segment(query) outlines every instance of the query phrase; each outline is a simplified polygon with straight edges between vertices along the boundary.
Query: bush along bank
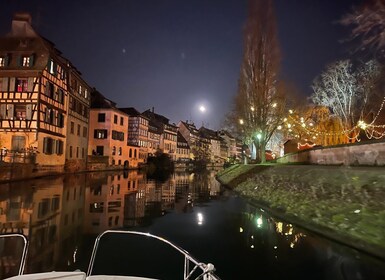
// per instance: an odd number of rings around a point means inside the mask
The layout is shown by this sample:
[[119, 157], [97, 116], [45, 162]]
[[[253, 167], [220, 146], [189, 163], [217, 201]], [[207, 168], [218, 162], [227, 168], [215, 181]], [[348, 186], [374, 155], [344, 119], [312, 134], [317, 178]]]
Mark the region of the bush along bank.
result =
[[367, 167], [346, 167], [303, 165], [237, 165], [224, 170], [217, 175], [217, 179], [223, 184], [230, 187], [253, 203], [266, 208], [270, 212], [298, 225], [326, 236], [381, 258], [385, 260], [385, 168]]

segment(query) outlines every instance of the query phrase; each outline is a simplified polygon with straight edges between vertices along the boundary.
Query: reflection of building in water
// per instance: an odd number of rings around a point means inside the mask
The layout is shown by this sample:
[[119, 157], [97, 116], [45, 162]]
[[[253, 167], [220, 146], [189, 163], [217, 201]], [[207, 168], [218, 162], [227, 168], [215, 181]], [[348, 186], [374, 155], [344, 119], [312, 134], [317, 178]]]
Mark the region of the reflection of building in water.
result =
[[63, 190], [63, 177], [50, 179], [48, 183], [47, 180], [37, 180], [33, 181], [34, 192], [32, 197], [33, 205], [30, 217], [30, 223], [29, 236], [30, 244], [28, 252], [27, 269], [26, 267], [27, 272], [48, 271], [54, 269], [56, 262], [61, 258], [58, 241], [59, 234], [61, 230], [60, 225]]
[[123, 227], [129, 227], [138, 225], [140, 220], [145, 216], [145, 192], [146, 186], [145, 179], [144, 175], [137, 172], [133, 171], [128, 173], [128, 179], [127, 183], [128, 193], [125, 194], [124, 199], [124, 214]]
[[193, 201], [191, 195], [189, 192], [190, 178], [190, 174], [186, 172], [175, 172], [173, 175], [173, 180], [175, 183], [175, 205], [174, 207], [176, 212], [187, 212], [191, 210], [193, 205]]
[[132, 223], [128, 220], [139, 218], [143, 215], [144, 209], [141, 196], [144, 194], [142, 190], [143, 179], [143, 175], [135, 171], [121, 173], [114, 173], [107, 176], [104, 174], [92, 174], [89, 181], [89, 186], [86, 190], [85, 199], [86, 210], [85, 225], [85, 232], [96, 234], [106, 229], [123, 227]]
[[0, 188], [0, 229], [1, 233], [9, 233], [14, 232], [22, 233], [27, 236], [29, 231], [30, 214], [32, 210], [33, 205], [32, 200], [33, 193], [33, 189], [31, 188], [26, 189], [16, 183], [10, 183], [6, 184], [2, 184]]
[[61, 250], [61, 256], [60, 261], [62, 262], [62, 266], [65, 267], [76, 262], [77, 247], [83, 233], [85, 194], [86, 175], [82, 174], [77, 174], [70, 176], [66, 176], [64, 179], [64, 186], [62, 200], [62, 206], [59, 236]]
[[218, 172], [214, 171], [210, 171], [210, 173], [208, 176], [208, 188], [210, 195], [210, 197], [218, 196], [220, 193], [220, 183], [216, 180], [215, 175]]
[[[68, 265], [66, 257], [72, 259], [75, 248], [82, 231], [84, 204], [84, 176], [70, 176], [57, 178], [41, 179], [26, 182], [24, 181], [2, 186], [1, 190], [7, 190], [7, 195], [3, 196], [0, 192], [0, 206], [2, 211], [0, 215], [1, 227], [3, 232], [20, 232], [27, 236], [30, 241], [27, 264], [25, 272], [49, 271], [59, 266], [65, 267]], [[65, 187], [63, 184], [63, 179], [65, 182]]]

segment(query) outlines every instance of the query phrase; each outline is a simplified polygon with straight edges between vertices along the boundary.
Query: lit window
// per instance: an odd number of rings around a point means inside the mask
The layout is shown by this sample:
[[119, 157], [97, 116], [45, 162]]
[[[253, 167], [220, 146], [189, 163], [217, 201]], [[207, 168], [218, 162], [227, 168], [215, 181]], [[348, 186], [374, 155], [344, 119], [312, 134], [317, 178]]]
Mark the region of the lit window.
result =
[[4, 67], [8, 65], [8, 57], [6, 56], [1, 56], [0, 59], [0, 67]]
[[30, 63], [30, 57], [22, 57], [22, 65], [23, 67], [27, 67], [31, 66]]
[[107, 130], [97, 129], [95, 130], [94, 131], [94, 138], [97, 139], [106, 139], [107, 137]]
[[17, 78], [16, 81], [16, 91], [19, 92], [27, 91], [28, 89], [28, 79], [24, 78]]

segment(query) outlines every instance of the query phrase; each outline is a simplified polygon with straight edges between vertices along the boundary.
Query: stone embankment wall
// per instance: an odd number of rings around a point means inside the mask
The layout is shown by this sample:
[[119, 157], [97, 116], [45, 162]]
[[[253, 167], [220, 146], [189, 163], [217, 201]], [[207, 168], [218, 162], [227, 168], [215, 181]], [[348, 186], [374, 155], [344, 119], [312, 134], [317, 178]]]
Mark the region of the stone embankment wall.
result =
[[295, 153], [291, 153], [277, 159], [277, 163], [301, 163], [308, 164], [331, 165], [361, 166], [385, 166], [385, 140], [379, 141], [370, 141], [350, 144], [327, 147], [322, 147], [305, 150]]

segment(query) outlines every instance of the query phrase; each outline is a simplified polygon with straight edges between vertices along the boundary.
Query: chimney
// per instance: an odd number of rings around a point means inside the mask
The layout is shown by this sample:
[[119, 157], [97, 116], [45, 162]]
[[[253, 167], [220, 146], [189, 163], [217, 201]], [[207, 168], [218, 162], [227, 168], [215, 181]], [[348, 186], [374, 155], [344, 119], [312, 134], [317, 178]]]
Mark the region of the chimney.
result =
[[36, 37], [38, 36], [31, 26], [32, 22], [32, 18], [30, 14], [28, 13], [15, 13], [13, 17], [11, 31], [8, 35], [8, 36], [15, 37], [22, 37], [20, 38], [27, 37]]
[[20, 13], [15, 13], [13, 17], [13, 20], [16, 21], [21, 21], [29, 23], [30, 26], [32, 23], [32, 18], [30, 14], [29, 13], [19, 12]]

